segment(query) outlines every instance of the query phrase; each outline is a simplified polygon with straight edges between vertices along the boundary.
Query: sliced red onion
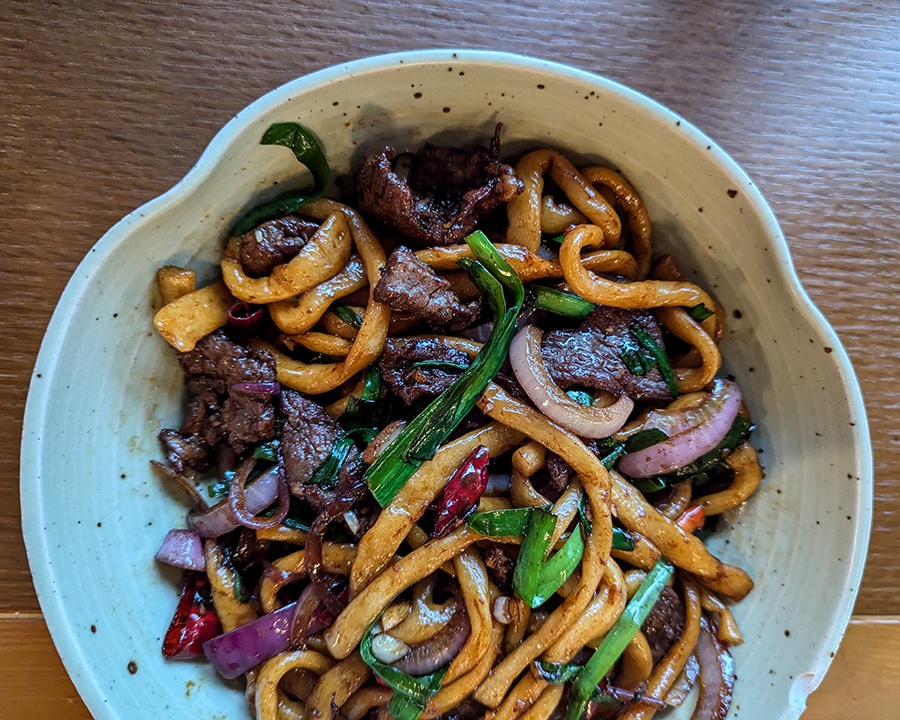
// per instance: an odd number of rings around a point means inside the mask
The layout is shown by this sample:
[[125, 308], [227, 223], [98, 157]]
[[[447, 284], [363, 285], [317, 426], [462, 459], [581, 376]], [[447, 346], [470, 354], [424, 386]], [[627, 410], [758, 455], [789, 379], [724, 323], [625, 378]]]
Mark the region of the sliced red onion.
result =
[[717, 407], [714, 407], [707, 421], [646, 449], [623, 456], [619, 461], [618, 468], [629, 476], [639, 478], [650, 477], [671, 472], [688, 464], [716, 447], [723, 439], [731, 427], [739, 411], [742, 397], [740, 390], [735, 383], [721, 379], [722, 388], [725, 394], [716, 396]]
[[[242, 524], [230, 507], [227, 498], [205, 512], [189, 515], [188, 521], [192, 528], [198, 532], [202, 538], [215, 538], [227, 533]], [[278, 498], [280, 481], [278, 467], [275, 466], [262, 474], [253, 482], [247, 485], [244, 492], [244, 500], [247, 512], [255, 515], [269, 507]]]
[[727, 380], [715, 379], [709, 393], [697, 392], [682, 396], [665, 408], [652, 410], [646, 413], [640, 430], [658, 429], [672, 437], [698, 426], [709, 420], [734, 391], [735, 384]]
[[280, 393], [280, 383], [276, 382], [238, 382], [231, 386], [231, 391], [248, 394], [271, 395], [276, 395]]
[[699, 666], [694, 654], [690, 655], [684, 668], [668, 691], [665, 696], [665, 702], [669, 705], [676, 707], [680, 706], [687, 698], [694, 685], [699, 674]]
[[206, 562], [200, 535], [196, 530], [184, 529], [172, 529], [166, 535], [155, 556], [158, 561], [178, 568], [199, 571], [206, 571]]
[[249, 475], [256, 463], [252, 457], [244, 461], [235, 474], [229, 488], [227, 502], [232, 512], [242, 526], [255, 530], [272, 528], [280, 524], [288, 514], [290, 502], [290, 494], [284, 474], [279, 465], [276, 476], [277, 484], [278, 510], [271, 516], [263, 518], [257, 517], [257, 511], [250, 510], [247, 505], [245, 485]]
[[511, 473], [490, 473], [488, 483], [484, 495], [489, 496], [504, 495], [509, 493], [511, 489]]
[[699, 676], [699, 697], [690, 720], [724, 720], [730, 707], [735, 678], [733, 659], [726, 647], [715, 638], [704, 617], [695, 650], [700, 669]]
[[464, 604], [460, 601], [454, 614], [442, 629], [430, 639], [411, 646], [408, 653], [392, 664], [392, 667], [414, 676], [421, 676], [429, 674], [450, 662], [459, 652], [470, 635], [471, 627], [467, 611]]
[[220, 674], [227, 679], [233, 679], [280, 653], [289, 649], [291, 645], [291, 634], [297, 603], [292, 603], [283, 608], [214, 638], [204, 643], [203, 650], [206, 656]]
[[571, 398], [554, 383], [547, 372], [540, 354], [542, 332], [537, 326], [531, 325], [519, 331], [512, 341], [509, 357], [516, 378], [528, 396], [542, 412], [556, 422], [580, 437], [595, 438], [605, 438], [620, 429], [635, 406], [631, 399], [623, 395], [612, 405], [604, 408], [584, 406]]

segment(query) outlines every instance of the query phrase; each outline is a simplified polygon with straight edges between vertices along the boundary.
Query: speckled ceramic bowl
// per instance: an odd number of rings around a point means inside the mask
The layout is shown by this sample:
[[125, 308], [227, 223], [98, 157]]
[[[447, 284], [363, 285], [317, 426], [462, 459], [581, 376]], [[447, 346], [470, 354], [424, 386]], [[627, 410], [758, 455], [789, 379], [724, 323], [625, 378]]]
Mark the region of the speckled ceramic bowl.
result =
[[[241, 689], [220, 681], [205, 663], [164, 663], [159, 648], [176, 600], [176, 582], [152, 558], [167, 528], [183, 524], [185, 506], [162, 491], [147, 462], [160, 454], [155, 434], [180, 418], [180, 373], [171, 350], [152, 329], [154, 272], [162, 264], [189, 265], [208, 280], [226, 227], [244, 209], [272, 193], [274, 184], [301, 180], [290, 154], [260, 147], [258, 140], [272, 121], [300, 121], [319, 135], [338, 174], [347, 174], [364, 154], [389, 143], [413, 149], [426, 140], [467, 144], [487, 141], [497, 121], [504, 122], [504, 151], [509, 154], [543, 143], [559, 147], [579, 161], [603, 160], [622, 170], [644, 197], [653, 221], [657, 248], [671, 251], [730, 311], [724, 344], [725, 371], [737, 377], [760, 429], [755, 436], [767, 474], [760, 493], [728, 519], [726, 532], [714, 541], [715, 552], [750, 571], [757, 588], [735, 610], [747, 641], [734, 652], [739, 674], [731, 716], [751, 720], [797, 718], [825, 672], [848, 622], [864, 563], [871, 516], [872, 464], [863, 403], [848, 359], [836, 335], [800, 287], [775, 218], [752, 181], [714, 142], [666, 108], [616, 83], [560, 65], [501, 54], [466, 51], [429, 51], [373, 58], [324, 70], [286, 84], [243, 110], [218, 134], [192, 171], [172, 190], [123, 219], [98, 242], [73, 275], [49, 326], [33, 376], [24, 426], [21, 486], [25, 541], [41, 606], [64, 663], [90, 711], [99, 720], [157, 716], [168, 720], [248, 717]], [[688, 707], [670, 717], [688, 717]]]

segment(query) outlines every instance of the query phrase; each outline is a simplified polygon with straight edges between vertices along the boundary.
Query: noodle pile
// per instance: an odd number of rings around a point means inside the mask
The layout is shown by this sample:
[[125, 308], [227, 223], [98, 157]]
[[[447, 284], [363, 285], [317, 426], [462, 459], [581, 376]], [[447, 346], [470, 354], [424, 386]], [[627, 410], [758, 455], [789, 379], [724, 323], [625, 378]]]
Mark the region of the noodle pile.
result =
[[[508, 384], [495, 378], [477, 399], [479, 424], [446, 439], [431, 458], [423, 461], [358, 539], [327, 534], [318, 549], [308, 547], [309, 527], [288, 520], [205, 540], [205, 563], [212, 605], [226, 633], [307, 598], [312, 562], [346, 605], [323, 626], [247, 672], [247, 697], [258, 720], [386, 717], [393, 690], [373, 674], [372, 652], [382, 665], [420, 653], [450, 653], [440, 669], [408, 676], [440, 675], [421, 705], [421, 719], [441, 716], [536, 720], [564, 716], [577, 690], [576, 674], [560, 682], [554, 671], [579, 671], [614, 628], [661, 558], [676, 569], [664, 583], [680, 608], [677, 635], [657, 660], [642, 628], [632, 634], [587, 706], [590, 717], [651, 718], [664, 706], [681, 703], [698, 674], [712, 678], [710, 665], [730, 659], [726, 648], [742, 640], [728, 603], [745, 597], [754, 585], [747, 573], [714, 557], [696, 531], [747, 500], [763, 478], [756, 454], [746, 438], [720, 453], [730, 477], [704, 485], [685, 478], [653, 491], [615, 468], [593, 444], [552, 419]], [[514, 167], [525, 191], [506, 205], [506, 240], [493, 246], [527, 288], [537, 281], [602, 307], [652, 310], [669, 343], [684, 351], [670, 361], [679, 398], [669, 406], [638, 404], [612, 438], [620, 444], [644, 430], [649, 410], [670, 418], [712, 402], [726, 315], [707, 290], [685, 280], [671, 257], [654, 260], [649, 216], [637, 192], [615, 170], [598, 166], [577, 169], [555, 149], [528, 152]], [[373, 297], [389, 253], [358, 211], [335, 201], [318, 198], [299, 211], [321, 225], [300, 253], [264, 277], [250, 277], [240, 265], [240, 238], [233, 238], [222, 255], [222, 281], [195, 290], [191, 272], [168, 268], [159, 278], [165, 304], [154, 319], [157, 329], [180, 352], [190, 351], [205, 336], [225, 325], [236, 301], [263, 308], [277, 332], [248, 341], [274, 358], [277, 382], [323, 405], [336, 421], [364, 391], [366, 374], [376, 369], [387, 342], [404, 342], [410, 322]], [[531, 608], [513, 588], [500, 586], [487, 563], [499, 547], [513, 563], [522, 551], [525, 534], [485, 535], [465, 520], [442, 537], [431, 537], [430, 514], [455, 471], [481, 447], [487, 448], [498, 483], [478, 498], [478, 513], [526, 507], [553, 515], [550, 557], [570, 543], [583, 547], [575, 566], [547, 600]], [[460, 260], [478, 258], [469, 244], [416, 249], [415, 257], [462, 289]], [[265, 555], [251, 587], [234, 567], [235, 533]], [[429, 333], [427, 338], [476, 358], [482, 343], [450, 333]], [[542, 478], [560, 458], [571, 471], [567, 486], [549, 496]], [[588, 409], [607, 413], [615, 398], [599, 392]], [[342, 300], [362, 321], [355, 327], [336, 309]], [[615, 533], [629, 537], [629, 549], [614, 548]], [[717, 651], [701, 653], [706, 636]]]

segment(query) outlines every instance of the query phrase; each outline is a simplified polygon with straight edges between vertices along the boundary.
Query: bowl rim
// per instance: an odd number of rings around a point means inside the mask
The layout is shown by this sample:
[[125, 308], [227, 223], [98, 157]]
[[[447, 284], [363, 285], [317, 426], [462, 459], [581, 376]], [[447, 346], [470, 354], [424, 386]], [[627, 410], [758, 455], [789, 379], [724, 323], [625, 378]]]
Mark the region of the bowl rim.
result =
[[817, 688], [833, 657], [828, 648], [836, 648], [845, 633], [859, 589], [867, 555], [873, 508], [873, 457], [865, 406], [858, 379], [837, 333], [803, 288], [790, 256], [789, 247], [771, 208], [750, 176], [717, 143], [691, 123], [658, 102], [614, 80], [557, 62], [507, 52], [453, 48], [437, 48], [381, 54], [333, 65], [293, 79], [261, 96], [236, 114], [215, 134], [191, 169], [172, 188], [127, 214], [107, 231], [86, 254], [70, 278], [48, 323], [32, 373], [24, 414], [20, 458], [20, 494], [23, 535], [32, 578], [43, 616], [64, 666], [91, 714], [99, 719], [116, 717], [79, 642], [55, 583], [46, 540], [38, 470], [41, 443], [39, 435], [27, 431], [44, 426], [52, 374], [61, 345], [61, 334], [74, 313], [75, 301], [87, 288], [92, 276], [135, 226], [151, 220], [180, 201], [214, 172], [235, 137], [258, 117], [292, 97], [353, 75], [381, 71], [401, 65], [422, 65], [452, 62], [503, 67], [587, 83], [613, 93], [626, 102], [657, 117], [677, 122], [691, 144], [709, 154], [726, 173], [741, 181], [751, 205], [763, 223], [785, 283], [805, 321], [834, 349], [829, 356], [839, 373], [850, 410], [856, 421], [852, 431], [859, 477], [857, 497], [860, 511], [854, 517], [854, 541], [843, 595], [822, 636], [814, 672], [800, 675], [792, 687], [788, 702], [798, 717], [804, 709], [807, 695]]

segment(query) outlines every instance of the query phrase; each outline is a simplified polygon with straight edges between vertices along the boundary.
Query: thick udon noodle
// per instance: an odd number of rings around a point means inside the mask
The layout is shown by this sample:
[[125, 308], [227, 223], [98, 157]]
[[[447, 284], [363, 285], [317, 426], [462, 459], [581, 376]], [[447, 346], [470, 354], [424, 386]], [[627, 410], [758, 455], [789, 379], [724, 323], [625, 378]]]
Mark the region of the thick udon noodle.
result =
[[[433, 718], [472, 698], [486, 706], [491, 720], [544, 720], [554, 715], [564, 697], [564, 685], [552, 685], [528, 669], [536, 659], [563, 664], [599, 642], [618, 619], [635, 588], [660, 555], [679, 568], [676, 585], [687, 612], [683, 634], [664, 657], [654, 665], [646, 638], [639, 631], [626, 649], [614, 679], [623, 688], [645, 687], [645, 695], [663, 699], [683, 671], [697, 641], [702, 611], [717, 617], [718, 638], [726, 643], [741, 642], [740, 632], [723, 598], [740, 601], [753, 586], [747, 573], [716, 558], [698, 538], [675, 523], [676, 516], [697, 504], [710, 516], [737, 507], [753, 493], [763, 476], [753, 448], [745, 441], [726, 460], [735, 477], [728, 489], [692, 499], [689, 482], [677, 487], [668, 507], [655, 507], [621, 474], [607, 470], [578, 437], [492, 383], [478, 402], [489, 423], [443, 445], [431, 461], [424, 462], [357, 544], [322, 543], [325, 570], [348, 579], [350, 603], [322, 635], [311, 638], [304, 648], [282, 653], [248, 674], [248, 694], [259, 720], [331, 718], [336, 712], [352, 720], [387, 704], [392, 691], [376, 683], [358, 648], [366, 629], [384, 615], [405, 615], [400, 634], [412, 643], [434, 636], [448, 619], [429, 595], [436, 574], [455, 575], [471, 630], [422, 717]], [[612, 307], [654, 309], [660, 325], [693, 349], [673, 362], [679, 391], [690, 392], [706, 388], [719, 370], [724, 313], [707, 291], [683, 279], [670, 258], [652, 268], [650, 219], [636, 191], [613, 169], [594, 166], [579, 172], [558, 151], [539, 150], [523, 156], [516, 169], [526, 190], [508, 205], [508, 243], [495, 246], [525, 284], [545, 278], [563, 281], [584, 300]], [[264, 278], [251, 279], [242, 272], [234, 238], [222, 260], [223, 281], [199, 290], [161, 278], [170, 301], [155, 319], [160, 332], [180, 350], [189, 350], [202, 337], [223, 324], [232, 298], [267, 305], [272, 321], [298, 345], [339, 358], [340, 362], [306, 364], [266, 345], [276, 360], [278, 382], [314, 397], [346, 385], [359, 395], [362, 373], [379, 358], [392, 328], [390, 309], [373, 298], [373, 288], [387, 259], [383, 246], [356, 211], [332, 200], [318, 200], [301, 211], [323, 225], [299, 256]], [[520, 600], [505, 598], [511, 618], [492, 612], [502, 594], [488, 576], [478, 545], [486, 539], [464, 524], [446, 537], [430, 540], [417, 523], [459, 464], [480, 444], [493, 456], [512, 453], [511, 489], [499, 497], [482, 498], [481, 508], [549, 506], [559, 517], [556, 540], [577, 520], [578, 497], [585, 491], [593, 519], [578, 572], [559, 589], [560, 599], [552, 608], [530, 611]], [[292, 543], [297, 551], [271, 561], [275, 572], [262, 575], [255, 605], [235, 599], [234, 580], [214, 539], [205, 543], [214, 604], [226, 631], [280, 608], [279, 590], [305, 576], [305, 532], [279, 527], [256, 531], [259, 539]], [[558, 454], [577, 475], [554, 505], [528, 479], [546, 466], [548, 452]], [[473, 256], [467, 245], [421, 249], [416, 256], [440, 274], [457, 271], [460, 258]], [[369, 288], [359, 330], [327, 317], [334, 301]], [[611, 550], [614, 515], [636, 540], [633, 551]], [[566, 228], [557, 260], [539, 255], [542, 235]], [[473, 357], [481, 346], [469, 339], [442, 335], [434, 338]], [[639, 702], [624, 710], [621, 718], [650, 718], [656, 708]], [[551, 177], [567, 202], [543, 196], [544, 174]], [[702, 303], [714, 313], [698, 323], [685, 310]], [[327, 408], [337, 418], [346, 407], [347, 395]], [[620, 244], [623, 225], [629, 229], [629, 250]], [[506, 537], [491, 541], [518, 544], [522, 537]], [[629, 282], [610, 281], [610, 274], [625, 277]]]

